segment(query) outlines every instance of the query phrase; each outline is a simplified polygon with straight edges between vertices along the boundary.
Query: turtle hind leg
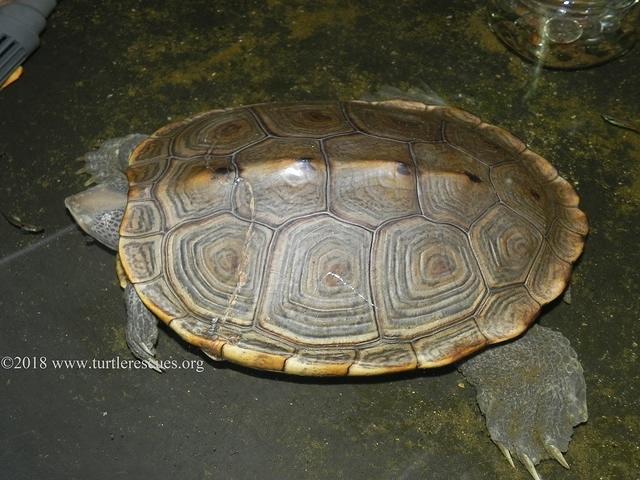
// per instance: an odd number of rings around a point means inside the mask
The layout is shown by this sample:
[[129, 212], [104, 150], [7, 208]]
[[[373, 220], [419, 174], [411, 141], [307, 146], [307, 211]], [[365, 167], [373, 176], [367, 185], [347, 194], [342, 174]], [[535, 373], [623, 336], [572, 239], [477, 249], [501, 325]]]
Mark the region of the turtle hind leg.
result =
[[146, 362], [149, 367], [161, 373], [163, 371], [158, 361], [155, 357], [155, 346], [158, 336], [158, 320], [147, 308], [139, 297], [132, 284], [127, 284], [124, 291], [127, 315], [127, 321], [125, 335], [127, 343], [133, 355], [137, 358]]
[[561, 452], [567, 450], [575, 426], [587, 420], [586, 387], [582, 368], [573, 349], [562, 335], [549, 329], [535, 325], [522, 337], [516, 341], [487, 350], [461, 364], [460, 370], [477, 389], [477, 401], [484, 415], [492, 439], [513, 466], [512, 454], [520, 460], [534, 479], [539, 480], [535, 465], [547, 458], [555, 459], [565, 467], [570, 468]]

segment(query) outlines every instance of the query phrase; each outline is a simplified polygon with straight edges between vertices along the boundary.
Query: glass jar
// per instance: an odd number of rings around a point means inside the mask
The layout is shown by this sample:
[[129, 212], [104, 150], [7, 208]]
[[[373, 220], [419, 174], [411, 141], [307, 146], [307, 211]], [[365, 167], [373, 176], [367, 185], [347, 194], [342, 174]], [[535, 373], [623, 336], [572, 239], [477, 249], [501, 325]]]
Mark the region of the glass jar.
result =
[[550, 68], [570, 69], [583, 68], [603, 63], [626, 53], [633, 45], [636, 39], [635, 30], [638, 18], [638, 8], [634, 8], [640, 0], [490, 0], [489, 25], [502, 42], [524, 58]]

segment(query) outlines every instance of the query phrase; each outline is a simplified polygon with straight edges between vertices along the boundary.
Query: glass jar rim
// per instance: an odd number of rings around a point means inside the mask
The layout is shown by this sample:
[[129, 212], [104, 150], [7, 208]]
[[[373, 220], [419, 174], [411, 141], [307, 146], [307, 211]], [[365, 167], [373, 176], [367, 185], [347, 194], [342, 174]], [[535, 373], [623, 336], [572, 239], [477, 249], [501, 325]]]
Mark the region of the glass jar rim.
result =
[[563, 9], [568, 13], [596, 14], [602, 11], [611, 10], [615, 10], [624, 11], [636, 5], [640, 0], [522, 0], [522, 3], [527, 4], [533, 7], [558, 10]]

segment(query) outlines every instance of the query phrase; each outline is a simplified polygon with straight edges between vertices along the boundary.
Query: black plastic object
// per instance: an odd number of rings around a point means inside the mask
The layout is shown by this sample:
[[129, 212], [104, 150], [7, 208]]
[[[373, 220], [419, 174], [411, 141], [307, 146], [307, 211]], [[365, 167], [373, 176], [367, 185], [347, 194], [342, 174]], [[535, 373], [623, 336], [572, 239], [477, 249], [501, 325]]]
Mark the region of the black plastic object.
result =
[[0, 86], [8, 76], [40, 45], [39, 36], [46, 24], [46, 18], [56, 5], [57, 0], [18, 0], [0, 5]]

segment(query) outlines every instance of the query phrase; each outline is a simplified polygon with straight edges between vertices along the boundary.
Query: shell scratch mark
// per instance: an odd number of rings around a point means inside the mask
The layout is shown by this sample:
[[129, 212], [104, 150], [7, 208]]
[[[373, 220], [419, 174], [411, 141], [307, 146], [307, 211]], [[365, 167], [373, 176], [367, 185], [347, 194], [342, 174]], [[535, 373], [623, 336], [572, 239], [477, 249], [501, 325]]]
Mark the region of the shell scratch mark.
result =
[[365, 303], [374, 308], [375, 308], [375, 304], [371, 302], [354, 287], [339, 275], [333, 272], [328, 272], [322, 279], [326, 279], [329, 275], [337, 280], [343, 285], [347, 287], [352, 290], [354, 294], [361, 298]]
[[242, 251], [242, 256], [236, 271], [236, 285], [233, 292], [230, 296], [228, 304], [221, 319], [218, 320], [215, 325], [215, 330], [218, 330], [227, 320], [231, 315], [237, 302], [240, 290], [246, 285], [248, 278], [246, 271], [249, 261], [249, 252], [254, 229], [255, 211], [255, 199], [251, 184], [241, 177], [236, 180], [237, 184], [243, 183], [248, 189], [250, 197], [249, 205], [250, 215], [250, 223], [245, 234]]
[[217, 329], [217, 324], [219, 323], [220, 319], [219, 317], [211, 317], [210, 320], [210, 325], [208, 331], [209, 336], [211, 337], [215, 337]]

